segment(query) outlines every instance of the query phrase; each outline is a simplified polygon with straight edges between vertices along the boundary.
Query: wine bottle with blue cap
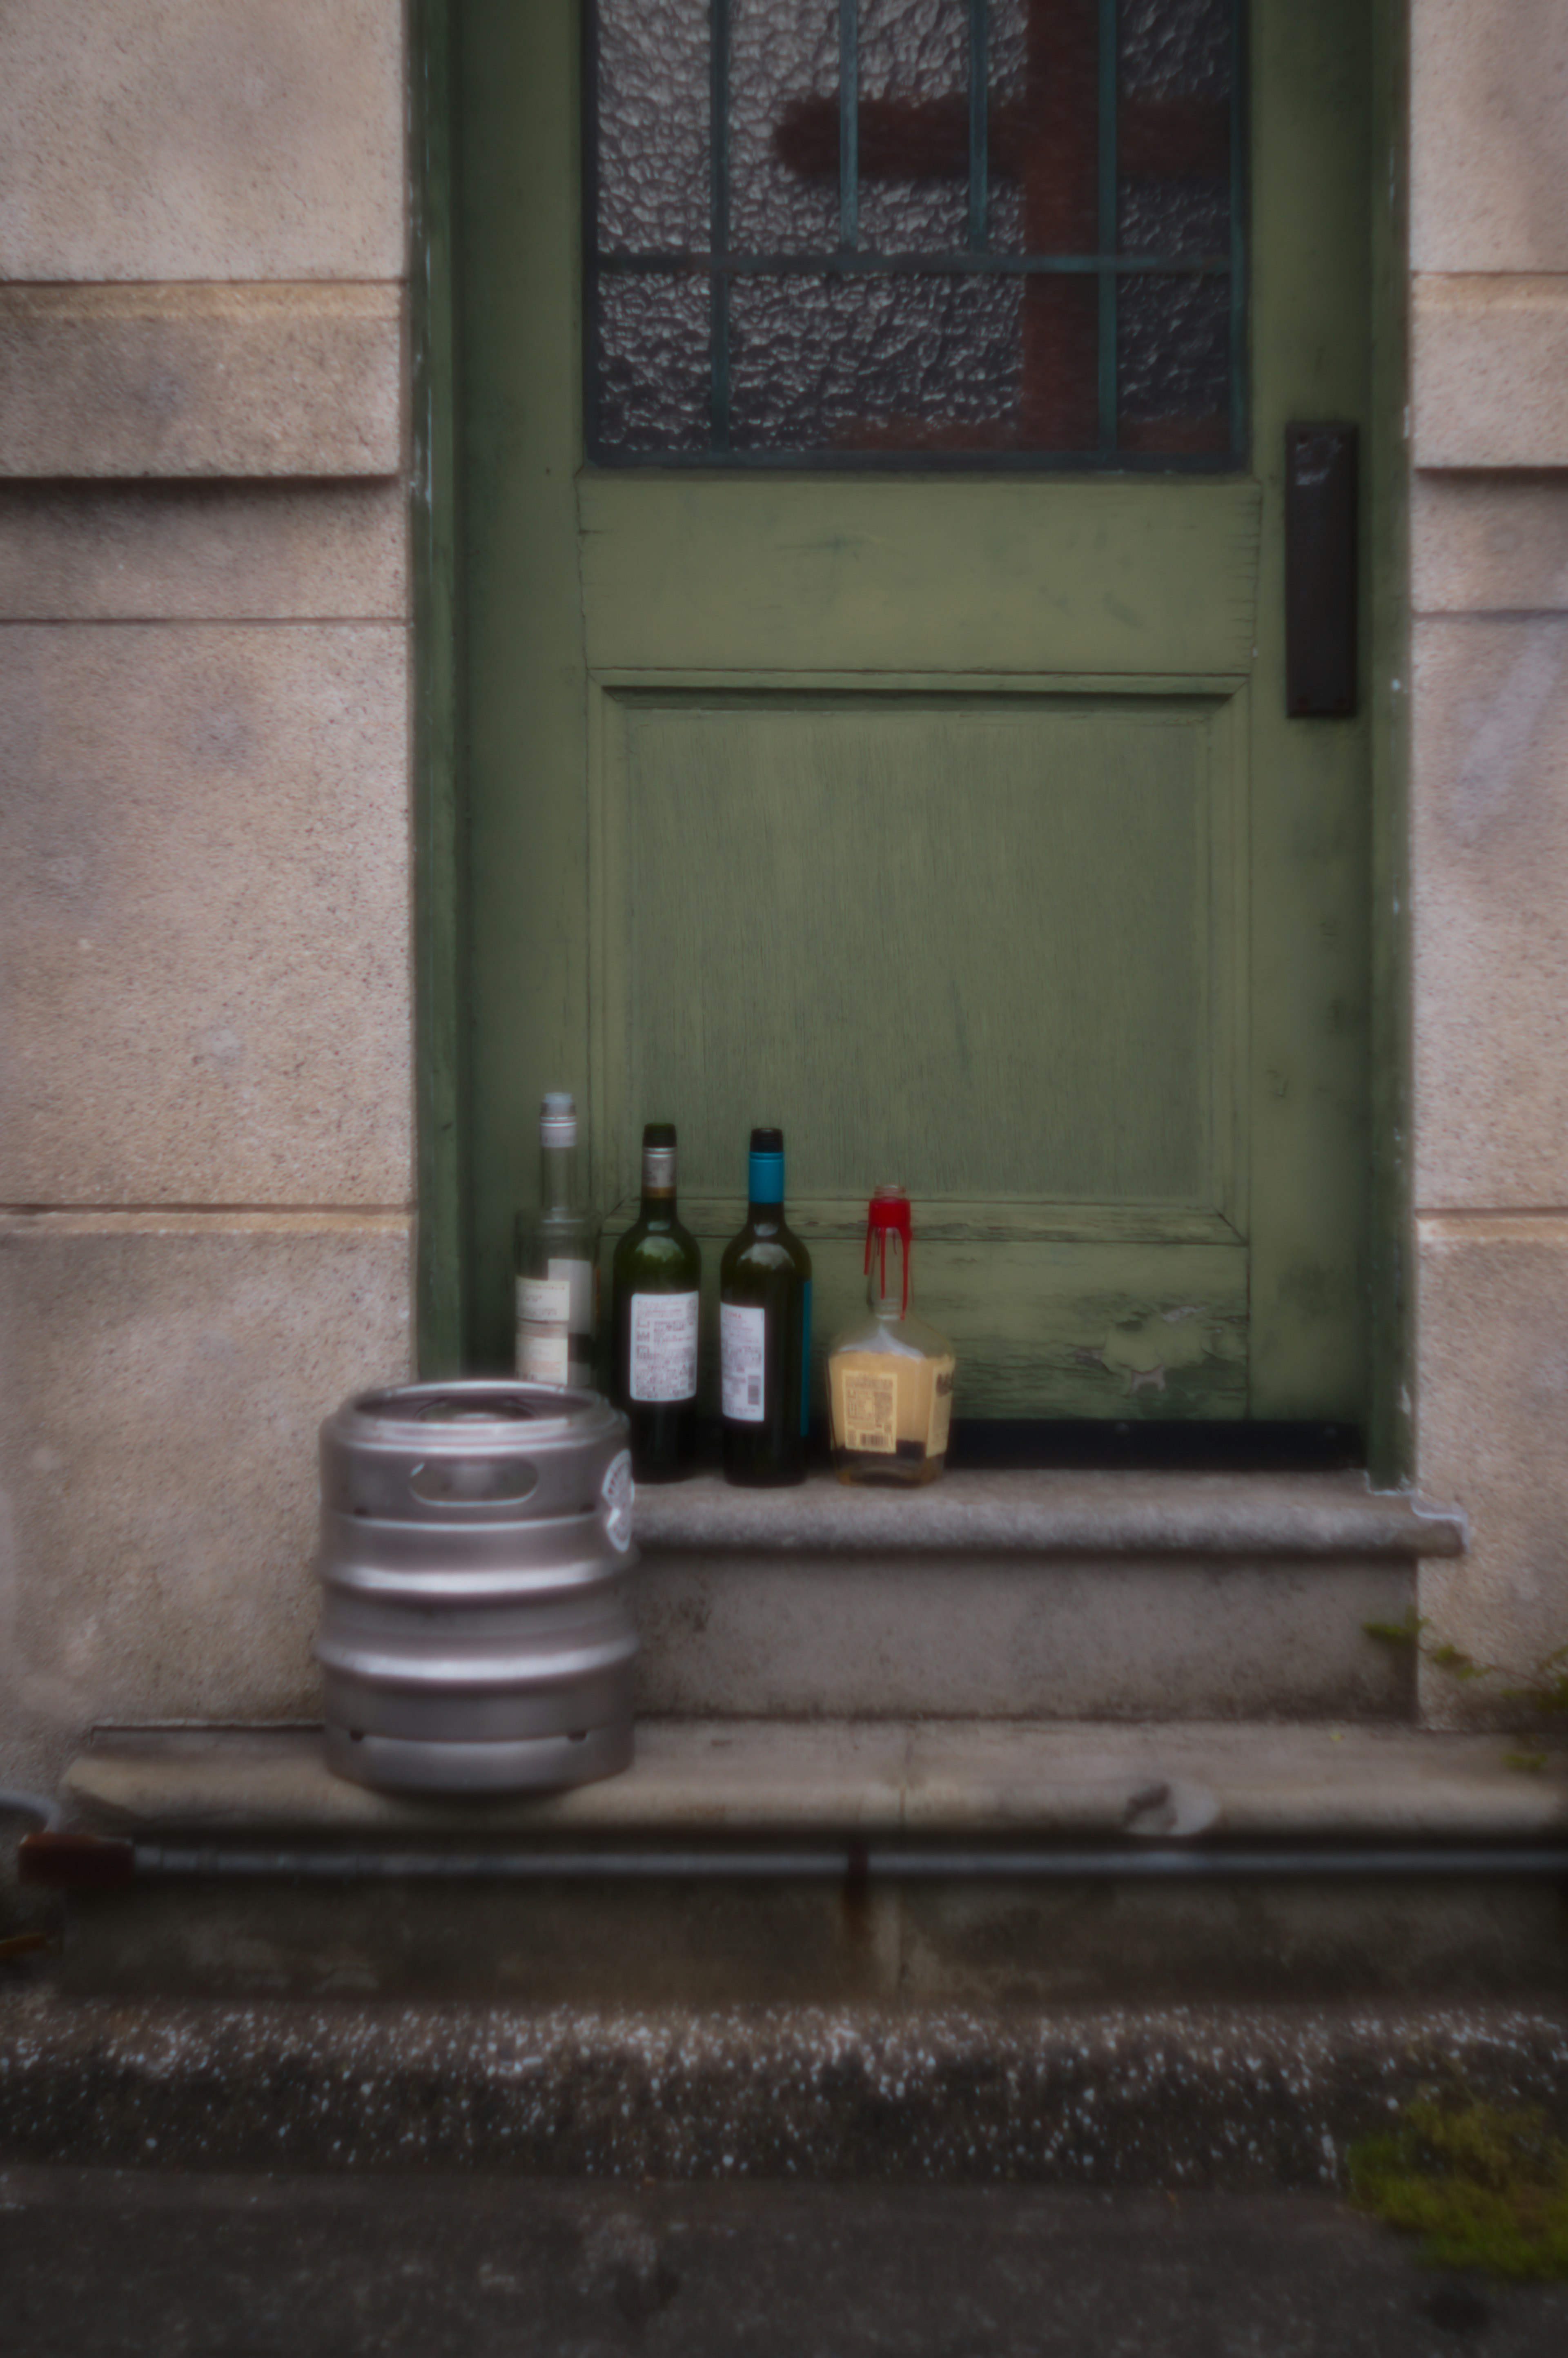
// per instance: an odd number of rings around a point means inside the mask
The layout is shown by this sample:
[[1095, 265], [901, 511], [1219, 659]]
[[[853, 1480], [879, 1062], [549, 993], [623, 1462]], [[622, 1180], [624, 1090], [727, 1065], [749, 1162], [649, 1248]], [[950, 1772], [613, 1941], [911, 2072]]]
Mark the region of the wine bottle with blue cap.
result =
[[720, 1341], [723, 1468], [729, 1481], [748, 1487], [772, 1487], [798, 1483], [805, 1478], [809, 1390], [812, 1269], [808, 1253], [784, 1220], [784, 1163], [783, 1132], [760, 1127], [751, 1132], [747, 1222], [725, 1250], [720, 1266]]

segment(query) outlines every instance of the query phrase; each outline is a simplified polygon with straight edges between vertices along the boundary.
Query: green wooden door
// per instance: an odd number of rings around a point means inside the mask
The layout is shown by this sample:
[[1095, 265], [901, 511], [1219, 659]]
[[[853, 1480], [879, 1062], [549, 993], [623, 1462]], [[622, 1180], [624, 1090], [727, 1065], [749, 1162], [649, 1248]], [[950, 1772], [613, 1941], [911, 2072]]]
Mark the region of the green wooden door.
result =
[[503, 1364], [509, 1345], [508, 1230], [518, 1192], [532, 1185], [534, 1112], [546, 1087], [575, 1087], [590, 1107], [595, 1190], [615, 1223], [630, 1217], [643, 1119], [680, 1124], [683, 1203], [710, 1267], [739, 1220], [746, 1132], [754, 1120], [785, 1127], [795, 1217], [817, 1267], [821, 1338], [859, 1302], [862, 1207], [874, 1183], [899, 1180], [916, 1202], [920, 1306], [958, 1345], [964, 1409], [982, 1416], [1352, 1420], [1364, 1414], [1368, 968], [1365, 724], [1285, 717], [1282, 451], [1287, 419], [1363, 417], [1368, 400], [1368, 20], [1354, 0], [1253, 0], [1247, 40], [1249, 310], [1241, 462], [1206, 472], [787, 465], [626, 467], [585, 462], [579, 25], [567, 0], [466, 0], [459, 43], [467, 704], [470, 1357]]

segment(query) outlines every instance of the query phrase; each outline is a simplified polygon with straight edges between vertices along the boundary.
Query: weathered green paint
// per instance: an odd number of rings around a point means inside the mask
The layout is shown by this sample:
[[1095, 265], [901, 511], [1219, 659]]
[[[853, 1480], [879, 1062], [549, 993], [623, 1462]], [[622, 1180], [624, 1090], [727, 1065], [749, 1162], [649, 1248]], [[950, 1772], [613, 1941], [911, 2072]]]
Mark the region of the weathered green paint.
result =
[[1370, 1296], [1369, 1468], [1375, 1482], [1395, 1484], [1414, 1471], [1411, 1260], [1414, 1242], [1409, 1094], [1411, 1052], [1409, 943], [1408, 806], [1410, 695], [1408, 365], [1407, 362], [1409, 40], [1408, 12], [1394, 0], [1379, 0], [1374, 11], [1374, 125], [1369, 168], [1376, 332], [1372, 345], [1368, 616], [1372, 735], [1372, 946]]
[[733, 1108], [750, 1095], [791, 1138], [791, 1190], [862, 1206], [877, 1179], [898, 1177], [930, 1217], [954, 1200], [986, 1204], [991, 1235], [1029, 1233], [1044, 1201], [1060, 1230], [1073, 1211], [1134, 1213], [1151, 1234], [1173, 1212], [1236, 1220], [1232, 1033], [1239, 963], [1238, 698], [1164, 693], [1085, 695], [1042, 684], [1004, 696], [805, 693], [607, 696], [601, 731], [605, 778], [595, 867], [602, 957], [592, 1060], [602, 1079], [601, 1166], [616, 1196], [631, 1192], [641, 1106], [681, 1107], [683, 1183], [697, 1193], [724, 1193], [736, 1174]]
[[1368, 985], [1368, 719], [1289, 721], [1283, 705], [1283, 438], [1289, 418], [1366, 419], [1368, 395], [1368, 15], [1357, 0], [1256, 0], [1251, 12], [1254, 107], [1252, 151], [1254, 469], [1264, 489], [1250, 770], [1251, 937], [1249, 1111], [1252, 1368], [1249, 1411], [1255, 1417], [1358, 1419], [1366, 1414]]
[[575, 476], [580, 455], [577, 12], [558, 0], [465, 0], [460, 64], [462, 169], [465, 592], [470, 821], [468, 925], [472, 1020], [469, 1071], [471, 1151], [470, 1357], [478, 1367], [506, 1365], [512, 1342], [510, 1241], [516, 1197], [535, 1184], [537, 1102], [546, 1087], [588, 1092], [587, 726]]
[[[823, 1221], [820, 1336], [859, 1297], [852, 1195], [883, 1175], [915, 1188], [926, 1246], [921, 1295], [967, 1352], [975, 1412], [1360, 1418], [1367, 1408], [1369, 722], [1288, 723], [1282, 705], [1282, 438], [1287, 416], [1368, 416], [1368, 19], [1349, 0], [1255, 0], [1253, 474], [1215, 481], [596, 475], [580, 471], [574, 28], [564, 5], [470, 0], [462, 16], [466, 593], [470, 642], [472, 1354], [499, 1362], [507, 1347], [506, 1236], [544, 1087], [590, 1091], [600, 1199], [625, 1196], [636, 1124], [654, 1113], [681, 1121], [690, 1182], [720, 1197], [752, 1120], [787, 1116], [797, 1194]], [[968, 1050], [923, 984], [912, 1039], [892, 1048], [899, 997], [922, 974], [956, 973]], [[1052, 1053], [1071, 1006], [1108, 1042], [1098, 1060]], [[1141, 773], [1156, 816], [1145, 872], [1128, 858]], [[899, 849], [899, 817], [914, 811], [935, 852], [923, 866]], [[949, 824], [943, 806], [1004, 816], [992, 837]]]
[[418, 1230], [415, 1348], [420, 1373], [439, 1376], [460, 1367], [464, 1350], [465, 1131], [461, 1084], [463, 965], [461, 945], [460, 707], [455, 295], [452, 34], [448, 0], [418, 0], [411, 27], [411, 400], [415, 449], [410, 553], [415, 655], [413, 818], [415, 849], [415, 1003]]
[[[911, 1262], [917, 1308], [957, 1347], [958, 1411], [976, 1416], [1152, 1421], [1239, 1418], [1247, 1407], [1247, 1252], [1239, 1240], [1023, 1238], [981, 1227], [955, 1238], [950, 1222], [922, 1221]], [[810, 1249], [814, 1276], [814, 1401], [825, 1397], [824, 1362], [833, 1336], [864, 1314], [863, 1207], [811, 1200], [789, 1205], [790, 1226]], [[745, 1217], [743, 1198], [683, 1200], [681, 1217], [701, 1246], [705, 1274], [701, 1333], [704, 1413], [719, 1414], [717, 1292], [712, 1282], [722, 1249]], [[606, 1280], [615, 1240], [636, 1217], [634, 1203], [619, 1206], [609, 1223], [602, 1260]]]
[[[918, 1238], [911, 1263], [920, 1313], [952, 1340], [959, 1356], [955, 1402], [960, 1412], [989, 1417], [1234, 1418], [1247, 1412], [1247, 1251], [1238, 1245], [945, 1243]], [[819, 1357], [837, 1333], [864, 1310], [861, 1245], [846, 1242], [812, 1245]]]
[[1247, 479], [1048, 480], [745, 477], [724, 479], [585, 472], [579, 483], [586, 651], [594, 668], [752, 673], [776, 666], [784, 627], [790, 668], [966, 675], [969, 672], [1227, 673], [1251, 669], [1261, 497]]

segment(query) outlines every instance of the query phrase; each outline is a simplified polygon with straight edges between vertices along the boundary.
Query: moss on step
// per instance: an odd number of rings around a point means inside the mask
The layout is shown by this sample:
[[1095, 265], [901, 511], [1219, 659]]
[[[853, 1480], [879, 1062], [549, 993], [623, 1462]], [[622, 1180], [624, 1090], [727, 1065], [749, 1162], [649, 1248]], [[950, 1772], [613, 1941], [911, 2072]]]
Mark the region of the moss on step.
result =
[[1352, 2199], [1357, 2206], [1395, 2226], [1422, 2234], [1422, 2259], [1432, 2266], [1481, 2269], [1498, 2276], [1538, 2278], [1568, 2276], [1568, 2147], [1553, 2134], [1544, 2111], [1536, 2107], [1502, 2108], [1461, 2090], [1447, 2093], [1427, 2092], [1406, 2106], [1397, 2130], [1363, 2140], [1348, 2148], [1346, 2163]]

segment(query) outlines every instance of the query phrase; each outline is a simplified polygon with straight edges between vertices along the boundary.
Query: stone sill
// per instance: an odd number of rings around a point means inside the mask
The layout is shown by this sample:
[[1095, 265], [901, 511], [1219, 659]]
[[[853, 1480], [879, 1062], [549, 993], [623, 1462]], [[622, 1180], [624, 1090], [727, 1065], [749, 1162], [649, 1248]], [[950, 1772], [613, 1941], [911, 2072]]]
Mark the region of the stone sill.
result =
[[1051, 1471], [954, 1472], [930, 1487], [910, 1491], [841, 1484], [829, 1475], [816, 1475], [800, 1487], [773, 1491], [736, 1489], [714, 1473], [684, 1483], [639, 1488], [636, 1535], [644, 1553], [973, 1553], [1058, 1556], [1285, 1556], [1292, 1559], [1451, 1557], [1464, 1553], [1468, 1534], [1463, 1512], [1403, 1493], [1373, 1494], [1363, 1474], [1262, 1475]]
[[603, 1843], [818, 1837], [1014, 1843], [1192, 1838], [1216, 1842], [1531, 1843], [1568, 1834], [1568, 1755], [1559, 1748], [1534, 1772], [1510, 1768], [1507, 1737], [1433, 1733], [1395, 1726], [1065, 1723], [703, 1720], [643, 1722], [634, 1764], [623, 1776], [563, 1793], [485, 1802], [426, 1802], [377, 1794], [330, 1776], [314, 1728], [99, 1729], [68, 1770], [62, 1794], [72, 1826], [149, 1841], [169, 1838], [334, 1844], [473, 1844], [554, 1836]]

